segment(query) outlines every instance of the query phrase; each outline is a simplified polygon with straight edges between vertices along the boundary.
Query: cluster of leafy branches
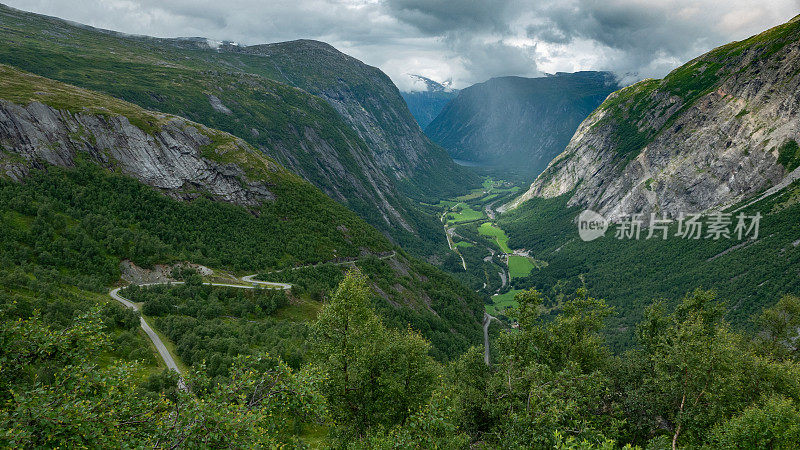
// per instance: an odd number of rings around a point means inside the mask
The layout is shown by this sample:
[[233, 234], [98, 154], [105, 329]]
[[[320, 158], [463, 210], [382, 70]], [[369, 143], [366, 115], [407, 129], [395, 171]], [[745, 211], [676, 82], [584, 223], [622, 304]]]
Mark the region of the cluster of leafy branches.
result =
[[134, 363], [115, 362], [98, 366], [96, 354], [107, 352], [109, 342], [98, 313], [94, 311], [77, 318], [64, 329], [52, 329], [37, 316], [23, 320], [0, 322], [0, 364], [0, 446], [10, 448], [102, 447], [107, 448], [158, 448], [239, 446], [243, 447], [297, 445], [296, 431], [303, 423], [316, 421], [325, 407], [316, 388], [318, 375], [313, 372], [295, 372], [279, 359], [262, 354], [238, 357], [232, 362], [225, 383], [215, 382], [201, 367], [187, 376], [186, 382], [191, 392], [174, 389], [176, 376], [164, 375], [173, 389], [159, 394], [146, 391], [148, 386], [159, 383], [142, 383], [142, 367]]
[[636, 327], [636, 345], [628, 352], [615, 357], [603, 338], [604, 319], [611, 311], [604, 301], [589, 297], [583, 289], [565, 303], [562, 313], [553, 319], [542, 317], [542, 295], [532, 289], [517, 295], [519, 331], [502, 333], [498, 340], [492, 366], [481, 365], [482, 354], [476, 348], [450, 367], [447, 376], [453, 399], [453, 418], [463, 433], [500, 447], [571, 448], [611, 448], [625, 444], [653, 448], [792, 448], [800, 435], [796, 420], [800, 417], [800, 360], [795, 339], [800, 321], [800, 298], [786, 296], [774, 307], [766, 310], [758, 320], [759, 332], [749, 336], [735, 332], [723, 318], [724, 306], [708, 291], [698, 291], [686, 296], [670, 314], [662, 301], [648, 307], [643, 321]]

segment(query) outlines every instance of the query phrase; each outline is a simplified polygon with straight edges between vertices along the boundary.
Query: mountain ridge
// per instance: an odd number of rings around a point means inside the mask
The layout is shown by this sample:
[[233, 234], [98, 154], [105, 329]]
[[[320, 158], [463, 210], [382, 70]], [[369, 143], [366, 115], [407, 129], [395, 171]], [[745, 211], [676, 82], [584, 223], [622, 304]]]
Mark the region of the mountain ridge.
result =
[[444, 85], [421, 75], [409, 74], [408, 76], [424, 83], [426, 88], [425, 90], [411, 91], [402, 91], [401, 94], [408, 107], [421, 129], [425, 129], [436, 117], [449, 102], [458, 95], [459, 90]]

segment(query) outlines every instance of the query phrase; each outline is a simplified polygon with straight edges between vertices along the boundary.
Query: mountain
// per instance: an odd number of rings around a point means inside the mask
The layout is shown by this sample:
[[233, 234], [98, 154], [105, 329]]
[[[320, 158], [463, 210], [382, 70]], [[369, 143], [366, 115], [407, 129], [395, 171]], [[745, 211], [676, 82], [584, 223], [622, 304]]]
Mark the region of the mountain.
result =
[[569, 193], [569, 204], [591, 207], [613, 219], [630, 212], [662, 212], [676, 217], [679, 213], [701, 211], [740, 201], [776, 185], [784, 185], [798, 176], [800, 107], [796, 94], [800, 89], [800, 78], [796, 76], [800, 63], [800, 17], [743, 41], [728, 44], [713, 50], [676, 69], [661, 80], [645, 80], [614, 93], [581, 124], [564, 151], [556, 157], [515, 205], [533, 197], [550, 198]]
[[[615, 314], [609, 320], [609, 338], [619, 350], [634, 344], [634, 328], [652, 299], [676, 299], [698, 288], [715, 290], [727, 319], [739, 328], [753, 328], [753, 317], [785, 295], [800, 290], [800, 201], [800, 151], [797, 144], [800, 136], [800, 17], [751, 38], [722, 46], [678, 68], [661, 80], [646, 80], [614, 93], [582, 123], [564, 152], [554, 159], [523, 196], [512, 202], [497, 222], [510, 237], [509, 247], [523, 248], [548, 264], [515, 284], [515, 288], [534, 287], [555, 297], [583, 286], [615, 307]], [[650, 212], [672, 216], [705, 211], [698, 239], [681, 237], [677, 219], [668, 225], [667, 240], [655, 228], [642, 230], [639, 240], [620, 237], [620, 218], [626, 214], [641, 213], [646, 224]], [[587, 207], [612, 220], [604, 236], [588, 242], [580, 239], [575, 219]], [[735, 231], [740, 213], [749, 218], [760, 216], [758, 236], [738, 237]], [[717, 212], [730, 215], [729, 236], [709, 237], [711, 216]], [[645, 238], [654, 230], [656, 239]]]
[[396, 88], [382, 72], [341, 53], [326, 44], [312, 41], [298, 41], [264, 46], [242, 47], [228, 43], [216, 44], [203, 39], [161, 39], [110, 32], [0, 6], [0, 61], [46, 77], [112, 95], [151, 110], [177, 115], [238, 136], [309, 181], [404, 246], [420, 254], [431, 254], [446, 246], [435, 217], [423, 213], [407, 196], [426, 197], [457, 190], [475, 181], [475, 176], [454, 164], [443, 149], [431, 143], [416, 126]]
[[[20, 276], [6, 279], [0, 288], [1, 301], [52, 302], [58, 298], [25, 281], [29, 275], [62, 290], [83, 289], [91, 299], [119, 281], [124, 260], [145, 268], [184, 261], [203, 264], [217, 270], [254, 273], [333, 261], [351, 261], [369, 276], [375, 290], [375, 301], [388, 323], [400, 328], [412, 326], [433, 341], [435, 356], [445, 359], [479, 342], [483, 299], [437, 269], [409, 256], [358, 216], [241, 139], [174, 115], [153, 112], [112, 97], [34, 75], [6, 65], [0, 65], [0, 250], [5, 267]], [[76, 302], [47, 306], [44, 310], [75, 310]], [[306, 282], [323, 276], [318, 273], [309, 273]]]
[[454, 158], [503, 169], [511, 169], [532, 178], [539, 174], [553, 157], [562, 151], [580, 123], [618, 86], [612, 74], [604, 72], [563, 73], [539, 78], [507, 77], [494, 78], [462, 90], [425, 129], [427, 135], [447, 149]]
[[410, 91], [403, 91], [401, 94], [412, 114], [421, 128], [425, 129], [451, 100], [457, 96], [458, 90], [449, 87], [422, 76], [418, 75], [408, 75], [413, 79], [426, 86], [424, 90]]
[[272, 79], [292, 85], [325, 99], [351, 125], [370, 148], [379, 166], [397, 181], [404, 192], [415, 197], [434, 197], [462, 191], [464, 183], [477, 183], [474, 174], [452, 162], [445, 151], [430, 141], [417, 125], [395, 85], [383, 72], [340, 52], [328, 44], [310, 40], [298, 40], [289, 42], [242, 47], [222, 47], [221, 50], [260, 56], [258, 63], [250, 66], [250, 71], [263, 71]]

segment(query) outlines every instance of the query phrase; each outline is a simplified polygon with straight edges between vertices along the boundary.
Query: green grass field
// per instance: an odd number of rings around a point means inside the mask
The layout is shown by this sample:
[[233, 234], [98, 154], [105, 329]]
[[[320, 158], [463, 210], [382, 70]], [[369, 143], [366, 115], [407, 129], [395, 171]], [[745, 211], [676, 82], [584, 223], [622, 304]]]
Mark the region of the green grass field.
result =
[[492, 297], [493, 305], [485, 305], [486, 312], [492, 315], [502, 314], [504, 310], [510, 307], [516, 307], [518, 303], [514, 300], [514, 296], [518, 293], [523, 291], [521, 290], [511, 290], [503, 294], [496, 295]]
[[459, 212], [449, 212], [447, 215], [447, 222], [450, 224], [460, 223], [473, 221], [481, 219], [484, 217], [484, 213], [481, 211], [477, 211], [473, 209], [468, 205], [464, 203], [460, 203], [455, 207]]
[[480, 234], [493, 237], [502, 251], [506, 253], [511, 253], [512, 251], [508, 246], [508, 242], [509, 238], [504, 231], [492, 223], [487, 222], [482, 224], [478, 229]]
[[464, 247], [472, 247], [475, 245], [470, 242], [464, 241], [459, 241], [458, 243], [457, 241], [454, 245], [459, 248]]
[[536, 268], [533, 262], [530, 258], [524, 256], [514, 255], [510, 255], [508, 260], [509, 272], [511, 278], [520, 278], [525, 277], [530, 274], [531, 271]]
[[450, 208], [460, 203], [459, 202], [448, 200], [440, 200], [438, 204], [433, 206], [444, 207]]
[[484, 189], [480, 188], [476, 189], [474, 189], [468, 194], [460, 196], [455, 198], [455, 200], [460, 201], [467, 201], [477, 199], [483, 196], [485, 193]]

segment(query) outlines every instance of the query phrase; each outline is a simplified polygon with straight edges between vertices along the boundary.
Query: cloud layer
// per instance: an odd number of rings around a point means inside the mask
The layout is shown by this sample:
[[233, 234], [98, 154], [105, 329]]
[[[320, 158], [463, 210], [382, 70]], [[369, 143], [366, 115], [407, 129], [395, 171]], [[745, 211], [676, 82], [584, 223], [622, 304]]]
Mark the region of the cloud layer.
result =
[[196, 36], [254, 44], [304, 38], [322, 40], [386, 72], [401, 89], [414, 89], [415, 83], [406, 74], [420, 74], [438, 81], [450, 80], [458, 88], [498, 75], [538, 76], [545, 72], [587, 70], [611, 70], [627, 81], [660, 76], [684, 62], [716, 46], [744, 38], [790, 19], [800, 12], [800, 0], [648, 0], [268, 0], [84, 0], [5, 0], [10, 6], [123, 32], [167, 37]]

